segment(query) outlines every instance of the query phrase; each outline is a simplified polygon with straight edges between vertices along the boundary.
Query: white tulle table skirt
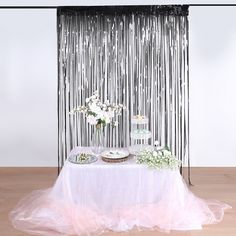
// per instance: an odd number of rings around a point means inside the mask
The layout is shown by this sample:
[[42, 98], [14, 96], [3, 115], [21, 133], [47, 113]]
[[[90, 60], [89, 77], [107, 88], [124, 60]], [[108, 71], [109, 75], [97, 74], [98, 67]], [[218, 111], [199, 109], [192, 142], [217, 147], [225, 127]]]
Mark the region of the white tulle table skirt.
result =
[[[135, 228], [138, 230], [146, 229], [157, 230], [168, 232], [171, 230], [188, 230], [201, 229], [203, 224], [211, 224], [216, 223], [222, 220], [225, 208], [231, 208], [226, 204], [213, 200], [204, 200], [197, 197], [190, 192], [178, 171], [168, 170], [157, 170], [151, 169], [143, 165], [136, 164], [134, 160], [130, 159], [129, 161], [117, 164], [112, 164], [106, 163], [100, 160], [90, 165], [78, 165], [66, 162], [55, 184], [51, 189], [35, 191], [19, 202], [15, 209], [11, 212], [10, 216], [14, 226], [18, 229], [34, 234], [43, 235], [97, 235], [106, 231], [127, 231]], [[77, 148], [72, 151], [71, 155], [81, 151], [81, 148]], [[89, 152], [89, 149], [83, 149], [83, 151]]]

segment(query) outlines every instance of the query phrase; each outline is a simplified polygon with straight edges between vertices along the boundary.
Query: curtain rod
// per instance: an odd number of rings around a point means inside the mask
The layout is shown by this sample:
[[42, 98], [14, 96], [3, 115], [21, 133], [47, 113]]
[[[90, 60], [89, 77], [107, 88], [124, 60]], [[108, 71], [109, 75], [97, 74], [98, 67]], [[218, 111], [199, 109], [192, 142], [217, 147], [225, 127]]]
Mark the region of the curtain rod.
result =
[[[64, 7], [90, 7], [90, 6], [84, 6], [85, 5], [78, 6], [70, 5], [72, 6], [65, 5], [67, 6], [0, 6], [0, 9], [56, 9]], [[183, 4], [191, 7], [208, 7], [215, 6], [224, 7], [236, 6], [236, 4]], [[121, 6], [125, 7], [125, 6], [129, 7], [136, 6], [146, 6], [144, 5], [94, 5], [96, 6], [92, 5], [91, 6], [92, 7], [97, 7], [101, 6], [105, 7], [108, 6], [112, 7]], [[160, 4], [163, 5], [183, 5], [181, 4]], [[152, 4], [148, 6], [152, 6], [154, 4]]]

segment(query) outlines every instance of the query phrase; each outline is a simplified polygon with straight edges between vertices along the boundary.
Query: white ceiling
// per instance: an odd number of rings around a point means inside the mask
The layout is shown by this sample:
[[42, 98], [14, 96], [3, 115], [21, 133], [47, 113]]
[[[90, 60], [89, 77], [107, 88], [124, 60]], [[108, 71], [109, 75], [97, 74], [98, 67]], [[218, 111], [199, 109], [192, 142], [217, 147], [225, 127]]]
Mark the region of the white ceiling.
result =
[[180, 4], [236, 4], [236, 0], [225, 0], [227, 1], [219, 0], [166, 0], [37, 0], [31, 1], [33, 0], [0, 0], [0, 6], [66, 6], [73, 5], [82, 6], [103, 5], [149, 5]]

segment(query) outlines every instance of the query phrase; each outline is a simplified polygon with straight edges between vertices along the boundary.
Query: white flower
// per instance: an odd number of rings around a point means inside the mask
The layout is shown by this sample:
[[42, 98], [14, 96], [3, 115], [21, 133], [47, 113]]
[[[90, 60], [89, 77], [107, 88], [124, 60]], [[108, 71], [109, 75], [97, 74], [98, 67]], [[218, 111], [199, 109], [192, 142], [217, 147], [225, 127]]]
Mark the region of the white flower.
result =
[[110, 119], [109, 115], [105, 114], [104, 119], [104, 120], [106, 124], [110, 123], [111, 119]]
[[163, 155], [166, 156], [171, 156], [171, 152], [167, 150], [163, 150]]
[[109, 111], [108, 114], [109, 117], [113, 118], [115, 116], [114, 111]]
[[95, 116], [89, 115], [87, 117], [88, 124], [89, 123], [92, 125], [96, 125], [97, 124], [97, 120]]
[[93, 100], [97, 100], [98, 96], [98, 93], [94, 93], [90, 98]]
[[159, 154], [155, 151], [152, 152], [154, 153], [152, 153], [154, 157], [157, 157], [158, 155]]
[[121, 114], [121, 111], [124, 106], [121, 104], [110, 103], [109, 99], [104, 103], [100, 100], [99, 96], [98, 91], [95, 91], [90, 97], [85, 99], [86, 104], [85, 106], [81, 106], [71, 111], [70, 114], [72, 114], [76, 112], [79, 112], [84, 113], [87, 118], [87, 121], [91, 124], [96, 124], [99, 122], [103, 124], [104, 125], [111, 123], [116, 126], [118, 125], [118, 122], [112, 122], [113, 118], [116, 116]]
[[118, 121], [115, 121], [113, 124], [113, 126], [117, 127], [118, 125]]
[[101, 108], [99, 106], [98, 107], [96, 103], [93, 103], [89, 105], [90, 110], [96, 114], [99, 114], [101, 112]]
[[157, 139], [154, 143], [155, 146], [159, 146], [159, 141]]
[[[137, 163], [140, 164], [147, 164], [149, 167], [159, 169], [176, 169], [181, 165], [181, 161], [180, 161], [173, 156], [172, 155], [164, 156], [163, 152], [150, 151], [146, 149], [146, 150], [141, 151], [137, 156]], [[171, 151], [166, 150], [168, 154]]]
[[105, 111], [101, 110], [97, 113], [97, 119], [99, 119], [103, 120], [105, 116]]

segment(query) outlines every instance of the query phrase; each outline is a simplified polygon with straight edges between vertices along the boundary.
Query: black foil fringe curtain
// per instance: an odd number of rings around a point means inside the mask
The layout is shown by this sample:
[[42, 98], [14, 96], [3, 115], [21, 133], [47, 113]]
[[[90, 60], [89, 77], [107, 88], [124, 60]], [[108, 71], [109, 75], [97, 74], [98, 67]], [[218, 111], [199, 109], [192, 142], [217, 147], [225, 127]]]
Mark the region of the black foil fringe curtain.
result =
[[[83, 114], [70, 115], [69, 113], [73, 108], [85, 104], [85, 99], [97, 90], [103, 100], [109, 99], [111, 102], [124, 104], [127, 108], [119, 118], [119, 125], [115, 128], [107, 127], [105, 131], [106, 145], [112, 147], [127, 147], [130, 143], [130, 117], [139, 114], [149, 117], [149, 128], [152, 132], [153, 137], [149, 144], [153, 144], [156, 139], [164, 146], [168, 146], [176, 157], [182, 161], [184, 166], [190, 166], [189, 159], [189, 75], [188, 66], [189, 62], [188, 53], [188, 6], [184, 5], [165, 6], [139, 6], [63, 7], [58, 9], [58, 148], [58, 168], [62, 167], [70, 151], [76, 146], [89, 146], [93, 132], [93, 128], [86, 121]], [[188, 168], [188, 178], [190, 183], [190, 168]]]

